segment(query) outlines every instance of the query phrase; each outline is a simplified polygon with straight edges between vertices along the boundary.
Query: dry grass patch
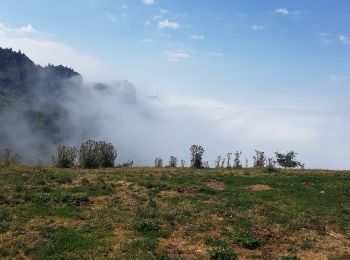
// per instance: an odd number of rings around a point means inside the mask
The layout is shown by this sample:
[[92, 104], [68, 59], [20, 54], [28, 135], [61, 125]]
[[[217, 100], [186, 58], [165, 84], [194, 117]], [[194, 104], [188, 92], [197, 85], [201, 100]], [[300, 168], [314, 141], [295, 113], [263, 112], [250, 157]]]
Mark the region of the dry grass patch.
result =
[[225, 188], [225, 183], [223, 182], [213, 181], [208, 183], [207, 182], [207, 187], [208, 187], [215, 190], [224, 190]]
[[204, 243], [196, 241], [192, 241], [177, 236], [173, 236], [167, 239], [160, 238], [159, 242], [159, 249], [160, 253], [166, 255], [171, 259], [208, 259], [208, 247]]
[[247, 188], [253, 191], [265, 191], [272, 190], [272, 187], [266, 184], [257, 184], [249, 186]]
[[137, 184], [131, 182], [123, 181], [118, 181], [116, 183], [118, 191], [118, 196], [120, 201], [123, 206], [130, 207], [136, 206], [138, 204], [138, 200], [141, 198], [147, 197], [147, 189]]
[[107, 206], [111, 199], [110, 196], [98, 196], [100, 197], [95, 197], [91, 199], [92, 201], [92, 209], [95, 210], [99, 210], [103, 209], [108, 207]]

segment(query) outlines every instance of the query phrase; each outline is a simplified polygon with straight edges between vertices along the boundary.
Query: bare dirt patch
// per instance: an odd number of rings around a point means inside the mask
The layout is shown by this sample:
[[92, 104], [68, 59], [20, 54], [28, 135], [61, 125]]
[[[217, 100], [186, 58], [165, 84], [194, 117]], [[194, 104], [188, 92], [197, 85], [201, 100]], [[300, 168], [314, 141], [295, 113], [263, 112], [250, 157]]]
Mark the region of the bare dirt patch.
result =
[[272, 190], [272, 187], [266, 184], [257, 184], [249, 186], [247, 188], [253, 191], [263, 191]]
[[214, 182], [215, 181], [207, 183], [207, 187], [208, 187], [215, 190], [224, 190], [225, 188], [225, 183], [223, 182], [218, 182], [216, 181]]
[[169, 190], [164, 190], [159, 193], [162, 196], [170, 196], [187, 195], [195, 195], [199, 193], [197, 188], [193, 187], [180, 187], [180, 186], [175, 189]]

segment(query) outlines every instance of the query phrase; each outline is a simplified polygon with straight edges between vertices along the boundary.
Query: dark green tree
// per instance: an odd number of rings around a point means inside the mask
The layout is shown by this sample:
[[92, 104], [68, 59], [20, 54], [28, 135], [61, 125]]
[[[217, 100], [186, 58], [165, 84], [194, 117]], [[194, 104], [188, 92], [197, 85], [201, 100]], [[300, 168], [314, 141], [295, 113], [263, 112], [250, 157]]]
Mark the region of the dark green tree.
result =
[[191, 167], [196, 168], [203, 168], [203, 160], [202, 156], [203, 156], [205, 150], [202, 146], [198, 145], [192, 145], [190, 149], [191, 153]]

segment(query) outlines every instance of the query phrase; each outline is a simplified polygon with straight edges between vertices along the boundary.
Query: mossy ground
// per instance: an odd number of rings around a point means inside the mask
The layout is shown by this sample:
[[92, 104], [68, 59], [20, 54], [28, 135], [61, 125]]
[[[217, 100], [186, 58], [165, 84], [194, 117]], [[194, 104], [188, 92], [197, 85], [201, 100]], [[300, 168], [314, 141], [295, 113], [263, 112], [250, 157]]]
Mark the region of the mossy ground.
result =
[[[350, 259], [350, 172], [298, 170], [280, 170], [276, 173], [265, 173], [260, 169], [224, 170], [164, 169], [146, 168], [136, 168], [91, 170], [71, 169], [65, 170], [52, 168], [24, 167], [0, 167], [0, 258], [33, 259], [98, 259], [102, 258], [125, 259], [205, 259], [223, 252], [235, 252], [239, 259], [279, 259], [297, 257], [301, 259]], [[216, 248], [221, 249], [216, 253], [212, 253]]]

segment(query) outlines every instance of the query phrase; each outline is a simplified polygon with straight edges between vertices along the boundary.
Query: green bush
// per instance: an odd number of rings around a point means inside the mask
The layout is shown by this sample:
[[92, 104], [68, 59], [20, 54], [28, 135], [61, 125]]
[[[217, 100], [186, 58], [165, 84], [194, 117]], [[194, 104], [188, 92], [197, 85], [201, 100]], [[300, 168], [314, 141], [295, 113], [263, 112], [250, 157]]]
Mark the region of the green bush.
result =
[[89, 140], [83, 143], [82, 142], [79, 152], [79, 162], [81, 167], [90, 169], [97, 168], [103, 168], [114, 167], [114, 164], [117, 157], [117, 153], [116, 150], [112, 144], [100, 141]]
[[258, 248], [261, 244], [261, 242], [259, 238], [254, 234], [250, 232], [235, 232], [233, 236], [233, 238], [237, 244], [245, 248], [250, 249], [254, 249]]
[[59, 145], [56, 150], [56, 157], [53, 158], [53, 163], [55, 167], [62, 168], [69, 168], [74, 166], [76, 161], [77, 155], [77, 150], [76, 148], [62, 145]]
[[138, 232], [142, 233], [146, 233], [154, 231], [159, 231], [159, 224], [155, 220], [149, 219], [143, 219], [138, 222], [137, 222], [135, 226]]
[[236, 253], [231, 249], [227, 247], [219, 246], [215, 247], [213, 247], [209, 252], [209, 256], [211, 260], [234, 260], [238, 259]]

